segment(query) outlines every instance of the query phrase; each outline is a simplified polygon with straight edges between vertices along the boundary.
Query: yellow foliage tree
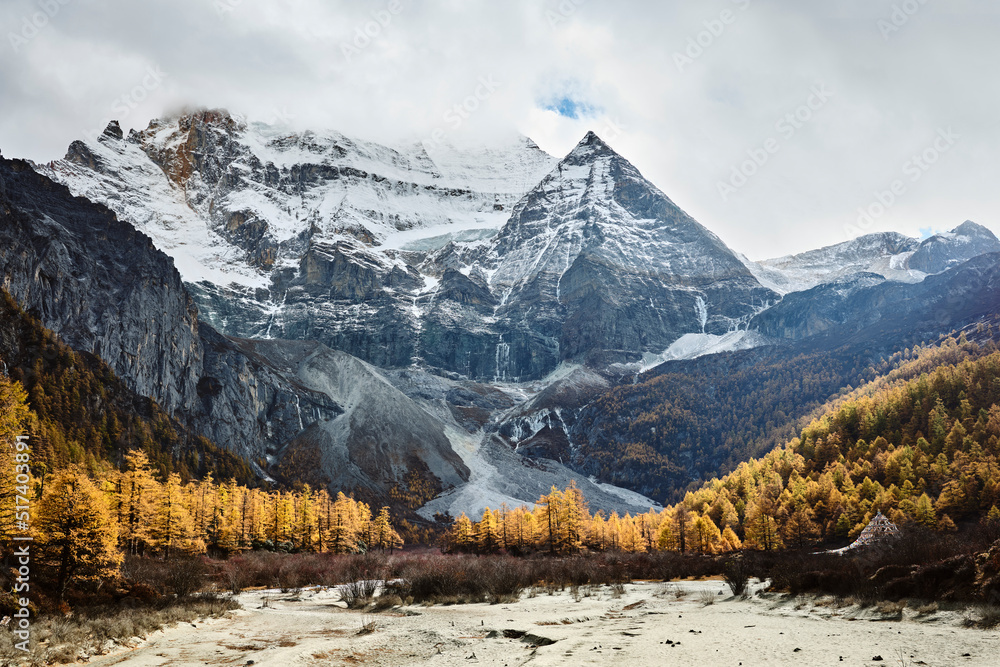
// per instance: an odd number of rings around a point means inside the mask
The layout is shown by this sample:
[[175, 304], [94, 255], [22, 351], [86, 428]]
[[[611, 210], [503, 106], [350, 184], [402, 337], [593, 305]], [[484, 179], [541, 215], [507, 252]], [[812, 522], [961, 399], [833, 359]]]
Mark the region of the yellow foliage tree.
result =
[[37, 563], [52, 573], [59, 600], [63, 601], [70, 582], [102, 579], [114, 577], [123, 555], [118, 547], [118, 526], [109, 510], [105, 497], [88, 477], [76, 468], [59, 472], [48, 485], [37, 506], [36, 529]]
[[9, 381], [6, 377], [0, 377], [0, 460], [0, 547], [6, 551], [14, 534], [22, 531], [17, 530], [17, 506], [23, 504], [16, 501], [18, 494], [27, 499], [33, 494], [30, 466], [30, 451], [29, 442], [18, 440], [18, 436], [24, 436], [29, 414], [26, 401], [27, 395], [18, 383]]
[[196, 538], [194, 522], [186, 505], [186, 496], [178, 473], [171, 473], [159, 492], [157, 508], [150, 529], [150, 536], [154, 546], [162, 550], [165, 559], [169, 559], [172, 553], [192, 553], [204, 550], [204, 541]]

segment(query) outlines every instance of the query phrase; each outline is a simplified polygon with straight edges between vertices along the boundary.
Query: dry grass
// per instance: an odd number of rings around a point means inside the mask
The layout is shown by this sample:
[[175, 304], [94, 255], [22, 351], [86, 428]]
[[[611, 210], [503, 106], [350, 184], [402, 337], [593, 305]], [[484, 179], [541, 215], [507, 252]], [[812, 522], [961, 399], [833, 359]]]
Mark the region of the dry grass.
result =
[[374, 633], [377, 629], [377, 619], [366, 616], [362, 616], [360, 629], [355, 633], [359, 636], [362, 636]]
[[386, 611], [395, 607], [403, 606], [403, 601], [398, 594], [383, 594], [375, 599], [371, 607], [371, 610], [377, 612]]
[[882, 616], [884, 620], [898, 620], [902, 618], [903, 611], [906, 606], [906, 601], [896, 601], [880, 601], [875, 604], [875, 611]]
[[77, 609], [71, 617], [56, 615], [39, 617], [32, 625], [30, 650], [27, 654], [15, 648], [12, 633], [0, 633], [0, 664], [37, 666], [68, 663], [108, 652], [121, 645], [130, 643], [135, 638], [141, 638], [161, 628], [183, 622], [190, 622], [203, 618], [220, 616], [240, 607], [234, 600], [213, 596], [183, 599], [165, 606], [156, 608], [110, 609]]
[[963, 619], [963, 626], [985, 629], [991, 629], [1000, 625], [1000, 606], [989, 604], [981, 604], [968, 609]]

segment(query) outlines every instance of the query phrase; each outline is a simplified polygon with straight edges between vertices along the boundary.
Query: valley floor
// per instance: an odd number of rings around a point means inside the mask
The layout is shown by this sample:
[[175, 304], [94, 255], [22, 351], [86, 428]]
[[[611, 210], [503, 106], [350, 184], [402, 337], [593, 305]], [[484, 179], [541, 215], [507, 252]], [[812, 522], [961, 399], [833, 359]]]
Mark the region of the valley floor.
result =
[[[937, 611], [921, 616], [909, 608], [888, 620], [874, 608], [835, 604], [834, 598], [808, 599], [767, 594], [743, 600], [733, 598], [721, 580], [629, 584], [620, 596], [608, 587], [550, 593], [524, 593], [519, 603], [396, 608], [376, 615], [346, 610], [334, 590], [306, 590], [300, 595], [258, 591], [241, 595], [244, 608], [228, 617], [156, 632], [134, 650], [94, 659], [89, 665], [140, 667], [194, 665], [252, 665], [256, 667], [345, 664], [372, 665], [606, 665], [807, 665], [995, 665], [1000, 643], [998, 632], [964, 628], [960, 611]], [[358, 636], [362, 623], [376, 622], [375, 632]]]

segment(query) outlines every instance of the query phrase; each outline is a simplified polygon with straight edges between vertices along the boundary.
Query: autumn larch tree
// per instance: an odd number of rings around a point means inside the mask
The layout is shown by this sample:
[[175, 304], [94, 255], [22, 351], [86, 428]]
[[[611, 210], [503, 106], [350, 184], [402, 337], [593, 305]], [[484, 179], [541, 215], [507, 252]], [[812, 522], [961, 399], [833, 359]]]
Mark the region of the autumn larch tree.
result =
[[78, 469], [69, 469], [59, 473], [49, 482], [45, 493], [38, 502], [35, 529], [39, 565], [50, 572], [53, 578], [59, 601], [63, 601], [70, 584], [76, 581], [105, 579], [115, 576], [123, 556], [118, 547], [118, 527], [103, 495], [86, 475]]

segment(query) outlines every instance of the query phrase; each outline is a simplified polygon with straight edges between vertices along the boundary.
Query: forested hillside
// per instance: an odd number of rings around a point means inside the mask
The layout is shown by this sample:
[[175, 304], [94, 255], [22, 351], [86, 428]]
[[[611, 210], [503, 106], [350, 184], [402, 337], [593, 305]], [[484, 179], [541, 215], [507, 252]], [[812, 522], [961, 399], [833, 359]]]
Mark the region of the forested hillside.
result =
[[988, 515], [1000, 518], [996, 506], [1000, 498], [1000, 353], [994, 343], [982, 344], [951, 338], [939, 347], [916, 351], [915, 357], [888, 375], [850, 394], [838, 407], [813, 422], [785, 446], [761, 458], [742, 463], [731, 475], [715, 480], [685, 497], [682, 505], [721, 520], [734, 509], [744, 529], [759, 532], [774, 546], [786, 542], [799, 546], [815, 540], [855, 536], [878, 510], [900, 523], [915, 522], [945, 530], [954, 529], [956, 521]]
[[[152, 401], [130, 392], [100, 359], [71, 350], [19, 308], [6, 292], [1, 292], [0, 307], [0, 445], [11, 453], [0, 461], [0, 544], [8, 554], [15, 536], [31, 535], [39, 585], [32, 588], [60, 600], [85, 594], [91, 588], [116, 579], [124, 555], [148, 555], [168, 559], [202, 553], [229, 555], [253, 549], [347, 553], [402, 546], [402, 541], [392, 525], [387, 506], [377, 511], [343, 494], [301, 485], [296, 488], [272, 490], [245, 484], [258, 481], [244, 462], [203, 438], [191, 436]], [[8, 596], [0, 596], [0, 610], [10, 611], [16, 606]], [[0, 571], [0, 580], [9, 580], [8, 571]]]
[[[898, 331], [887, 333], [879, 329], [827, 349], [767, 347], [667, 364], [638, 378], [637, 382], [616, 387], [583, 409], [573, 433], [573, 441], [580, 444], [576, 462], [586, 472], [664, 502], [674, 502], [706, 480], [731, 471], [738, 465], [792, 439], [809, 420], [821, 413], [829, 402], [893, 370], [910, 358], [911, 350], [938, 340], [938, 336], [900, 336]], [[976, 334], [978, 324], [967, 328], [972, 338], [991, 339], [998, 317], [993, 313], [982, 321], [983, 334]]]
[[[856, 536], [879, 510], [901, 525], [916, 524], [943, 531], [956, 530], [956, 522], [980, 519], [1000, 520], [1000, 351], [994, 342], [976, 343], [962, 335], [932, 347], [911, 349], [900, 355], [895, 369], [843, 397], [786, 444], [761, 458], [741, 463], [733, 473], [705, 484], [672, 507], [633, 516], [589, 514], [584, 496], [573, 487], [541, 496], [535, 508], [488, 510], [477, 524], [460, 515], [451, 533], [449, 547], [461, 551], [535, 550], [572, 553], [583, 549], [637, 551], [667, 550], [712, 553], [746, 547], [763, 550], [785, 547], [803, 548], [819, 542], [845, 541]], [[991, 338], [989, 330], [982, 328], [983, 339]]]

